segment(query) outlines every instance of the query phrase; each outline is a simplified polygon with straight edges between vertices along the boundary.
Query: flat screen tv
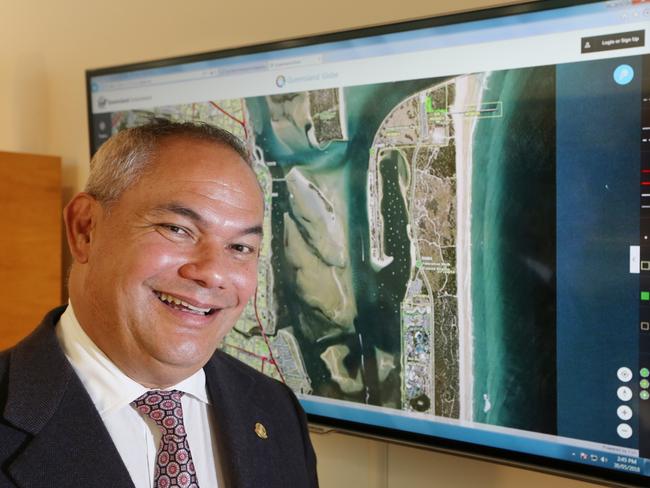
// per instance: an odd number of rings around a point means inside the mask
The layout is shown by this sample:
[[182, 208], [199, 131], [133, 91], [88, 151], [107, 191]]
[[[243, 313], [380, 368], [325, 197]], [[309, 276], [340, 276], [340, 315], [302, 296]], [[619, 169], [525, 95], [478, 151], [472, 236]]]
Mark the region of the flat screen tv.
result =
[[313, 424], [620, 485], [649, 486], [650, 482], [650, 51], [645, 38], [650, 22], [650, 2], [615, 0], [602, 2], [549, 1], [530, 3], [90, 71], [86, 72], [91, 146], [93, 153], [112, 133], [158, 116], [216, 124], [238, 135], [248, 147], [266, 197], [265, 244], [260, 254], [258, 293], [222, 346], [228, 353], [289, 385], [297, 393]]

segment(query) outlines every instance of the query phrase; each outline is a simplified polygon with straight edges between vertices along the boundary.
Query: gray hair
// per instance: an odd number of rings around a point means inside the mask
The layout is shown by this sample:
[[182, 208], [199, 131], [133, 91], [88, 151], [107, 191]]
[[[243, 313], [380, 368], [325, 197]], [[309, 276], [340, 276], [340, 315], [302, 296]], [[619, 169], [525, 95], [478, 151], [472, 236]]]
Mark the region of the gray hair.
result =
[[210, 142], [230, 148], [238, 154], [248, 165], [252, 166], [251, 157], [241, 140], [226, 130], [201, 122], [175, 122], [162, 118], [155, 118], [144, 125], [123, 130], [114, 135], [103, 144], [91, 159], [89, 176], [84, 190], [105, 206], [115, 202], [125, 190], [138, 181], [146, 171], [161, 143], [169, 138], [178, 137]]

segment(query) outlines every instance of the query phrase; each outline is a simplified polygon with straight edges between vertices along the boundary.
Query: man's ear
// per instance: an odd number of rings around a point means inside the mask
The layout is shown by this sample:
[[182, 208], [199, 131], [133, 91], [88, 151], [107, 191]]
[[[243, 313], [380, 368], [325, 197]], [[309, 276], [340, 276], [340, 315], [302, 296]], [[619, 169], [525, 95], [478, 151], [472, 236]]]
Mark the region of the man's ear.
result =
[[102, 211], [101, 205], [94, 197], [87, 193], [82, 192], [74, 196], [73, 198], [64, 209], [63, 216], [67, 239], [71, 254], [78, 263], [85, 263], [88, 261], [94, 230], [98, 219]]

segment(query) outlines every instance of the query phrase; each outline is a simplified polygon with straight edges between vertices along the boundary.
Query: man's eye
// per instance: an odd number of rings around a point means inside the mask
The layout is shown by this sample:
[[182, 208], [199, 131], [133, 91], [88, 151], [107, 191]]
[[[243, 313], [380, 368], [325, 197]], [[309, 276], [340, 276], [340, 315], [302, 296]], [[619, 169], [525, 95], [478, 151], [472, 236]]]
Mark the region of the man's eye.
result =
[[187, 230], [182, 227], [172, 224], [161, 224], [160, 227], [172, 234], [179, 236], [187, 235], [189, 234]]
[[243, 254], [252, 254], [256, 252], [255, 248], [251, 246], [243, 244], [233, 244], [230, 248], [237, 252]]

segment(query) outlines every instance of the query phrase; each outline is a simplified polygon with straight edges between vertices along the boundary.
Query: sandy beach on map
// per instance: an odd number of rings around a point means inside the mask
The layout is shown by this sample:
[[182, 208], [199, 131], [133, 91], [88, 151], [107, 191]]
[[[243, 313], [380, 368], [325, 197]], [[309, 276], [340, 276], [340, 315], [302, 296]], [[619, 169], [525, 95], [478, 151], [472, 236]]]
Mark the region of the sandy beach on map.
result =
[[472, 143], [477, 117], [466, 113], [480, 108], [484, 74], [460, 76], [456, 80], [456, 97], [450, 109], [455, 130], [457, 197], [457, 281], [459, 344], [459, 381], [460, 403], [460, 420], [473, 420], [473, 345], [471, 284], [471, 216], [472, 172]]

